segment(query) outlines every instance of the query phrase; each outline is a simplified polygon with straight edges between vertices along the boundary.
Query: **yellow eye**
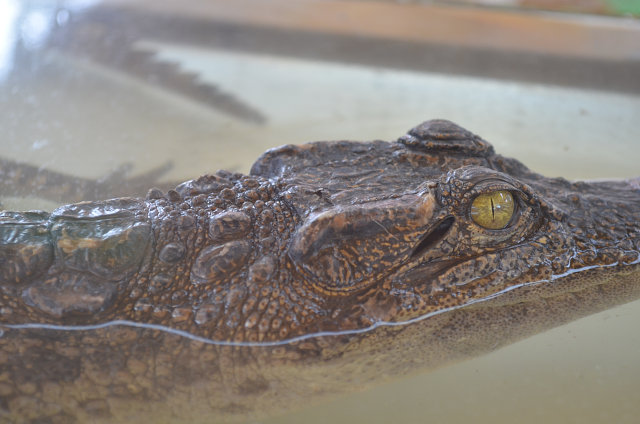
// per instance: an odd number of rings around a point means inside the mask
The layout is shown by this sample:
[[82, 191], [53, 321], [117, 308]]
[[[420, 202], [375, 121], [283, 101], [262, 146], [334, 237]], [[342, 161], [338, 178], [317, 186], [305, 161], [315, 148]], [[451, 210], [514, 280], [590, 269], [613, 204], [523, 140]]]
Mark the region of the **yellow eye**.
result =
[[470, 214], [474, 222], [482, 227], [489, 229], [504, 229], [510, 222], [514, 212], [514, 200], [512, 195], [509, 191], [501, 190], [479, 195], [472, 202]]

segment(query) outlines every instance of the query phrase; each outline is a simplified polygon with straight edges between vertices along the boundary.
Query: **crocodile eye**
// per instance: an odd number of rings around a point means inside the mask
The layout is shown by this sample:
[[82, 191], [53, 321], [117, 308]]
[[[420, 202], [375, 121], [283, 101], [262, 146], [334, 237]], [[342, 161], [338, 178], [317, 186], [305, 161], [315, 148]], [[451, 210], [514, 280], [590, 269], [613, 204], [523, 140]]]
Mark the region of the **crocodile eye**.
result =
[[471, 217], [475, 223], [484, 228], [494, 230], [503, 229], [509, 224], [514, 213], [514, 201], [512, 193], [503, 189], [479, 195], [473, 200], [471, 207], [470, 212]]

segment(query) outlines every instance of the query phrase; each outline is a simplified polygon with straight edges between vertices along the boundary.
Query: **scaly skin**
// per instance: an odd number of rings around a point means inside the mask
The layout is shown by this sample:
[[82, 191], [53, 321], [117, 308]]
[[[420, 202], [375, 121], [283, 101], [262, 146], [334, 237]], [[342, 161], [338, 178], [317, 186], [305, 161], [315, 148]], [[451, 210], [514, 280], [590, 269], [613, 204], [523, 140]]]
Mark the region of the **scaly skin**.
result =
[[[489, 143], [448, 121], [427, 121], [396, 142], [334, 142], [282, 147], [263, 154], [247, 176], [222, 172], [184, 183], [166, 193], [152, 189], [146, 199], [123, 198], [62, 206], [50, 214], [6, 212], [0, 215], [0, 329], [0, 418], [10, 422], [121, 422], [145, 420], [156, 422], [220, 422], [254, 418], [291, 408], [293, 403], [356, 389], [385, 379], [475, 356], [568, 321], [640, 297], [640, 181], [589, 183], [552, 179], [533, 173], [516, 160], [496, 155]], [[470, 205], [478, 195], [497, 190], [511, 192], [517, 206], [513, 217], [503, 230], [481, 228], [470, 216]]]

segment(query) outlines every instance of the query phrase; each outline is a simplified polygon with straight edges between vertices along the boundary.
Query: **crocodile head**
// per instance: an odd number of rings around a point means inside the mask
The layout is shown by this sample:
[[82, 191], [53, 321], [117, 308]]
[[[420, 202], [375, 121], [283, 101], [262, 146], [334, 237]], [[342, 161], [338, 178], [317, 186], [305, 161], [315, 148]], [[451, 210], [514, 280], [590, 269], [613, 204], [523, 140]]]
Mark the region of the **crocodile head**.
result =
[[[252, 168], [252, 174], [280, 181], [282, 193], [300, 222], [287, 244], [285, 262], [296, 283], [316, 301], [308, 311], [321, 311], [303, 332], [358, 330], [381, 324], [409, 322], [442, 311], [500, 298], [509, 302], [591, 290], [614, 278], [620, 281], [620, 293], [626, 293], [622, 279], [638, 282], [640, 255], [640, 192], [637, 180], [613, 182], [573, 183], [561, 178], [546, 178], [533, 172], [518, 161], [495, 154], [493, 147], [481, 138], [445, 120], [431, 120], [416, 127], [393, 143], [378, 141], [369, 143], [339, 142], [286, 146], [267, 152]], [[611, 297], [602, 293], [603, 306]]]

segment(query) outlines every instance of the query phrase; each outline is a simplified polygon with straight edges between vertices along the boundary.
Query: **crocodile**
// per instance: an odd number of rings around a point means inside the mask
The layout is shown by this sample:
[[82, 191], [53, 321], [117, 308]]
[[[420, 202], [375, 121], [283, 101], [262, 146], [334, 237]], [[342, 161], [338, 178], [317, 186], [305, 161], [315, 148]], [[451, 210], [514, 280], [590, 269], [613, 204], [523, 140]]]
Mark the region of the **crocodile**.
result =
[[1, 212], [0, 226], [0, 422], [228, 422], [255, 419], [413, 373], [474, 357], [559, 325], [640, 297], [640, 179], [580, 183], [538, 175], [516, 160], [500, 156], [486, 140], [444, 119], [422, 123], [395, 141], [336, 141], [283, 146], [265, 152], [246, 175], [223, 171], [179, 184], [172, 190], [151, 189], [145, 198], [126, 197], [69, 204], [51, 211]]

